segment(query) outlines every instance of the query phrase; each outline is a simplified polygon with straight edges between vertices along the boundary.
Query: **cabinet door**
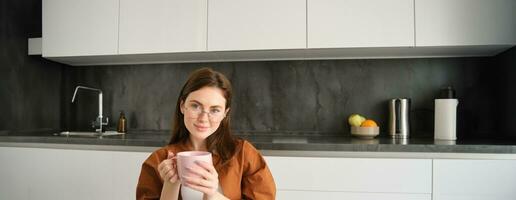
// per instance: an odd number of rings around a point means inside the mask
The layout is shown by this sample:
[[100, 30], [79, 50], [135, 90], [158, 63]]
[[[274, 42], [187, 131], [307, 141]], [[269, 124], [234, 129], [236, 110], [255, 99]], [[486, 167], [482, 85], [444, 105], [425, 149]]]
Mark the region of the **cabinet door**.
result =
[[120, 0], [120, 37], [119, 54], [151, 53], [187, 52], [206, 51], [207, 17], [207, 0], [140, 0]]
[[415, 0], [416, 32], [416, 46], [445, 46], [468, 45], [499, 45], [516, 44], [516, 1], [512, 0]]
[[0, 199], [39, 200], [59, 200], [72, 199], [81, 200], [94, 199], [117, 200], [134, 199], [136, 186], [142, 163], [150, 153], [131, 152], [92, 151], [80, 150], [49, 149], [27, 148], [0, 147], [0, 161], [2, 165], [0, 172]]
[[143, 163], [151, 153], [143, 152], [125, 152], [117, 151], [115, 152], [107, 152], [112, 156], [111, 165], [113, 169], [112, 173], [113, 181], [112, 191], [113, 195], [113, 199], [118, 200], [123, 200], [134, 199], [136, 195], [136, 188], [141, 170], [141, 167]]
[[119, 0], [42, 0], [42, 51], [43, 57], [77, 56], [98, 55], [113, 55], [117, 54], [118, 46], [118, 22]]
[[516, 160], [442, 160], [433, 160], [433, 195], [435, 200], [489, 200], [512, 199], [516, 199]]
[[392, 193], [368, 193], [346, 192], [339, 192], [331, 191], [327, 192], [321, 191], [300, 191], [294, 190], [290, 191], [278, 190], [277, 192], [276, 199], [287, 200], [312, 200], [316, 199], [327, 200], [344, 200], [342, 199], [351, 200], [431, 200], [431, 194], [414, 194]]
[[306, 0], [214, 0], [208, 2], [208, 50], [213, 51], [236, 50], [284, 49], [291, 49], [306, 48]]
[[414, 23], [413, 0], [370, 0], [366, 1], [360, 0], [308, 0], [308, 48], [331, 48], [354, 47], [399, 47], [414, 46]]
[[353, 158], [330, 158], [308, 157], [266, 157], [267, 162], [275, 180], [276, 184], [278, 190], [287, 191], [335, 192], [372, 193], [388, 193], [423, 194], [419, 196], [425, 196], [431, 193], [432, 164], [430, 159], [385, 159]]

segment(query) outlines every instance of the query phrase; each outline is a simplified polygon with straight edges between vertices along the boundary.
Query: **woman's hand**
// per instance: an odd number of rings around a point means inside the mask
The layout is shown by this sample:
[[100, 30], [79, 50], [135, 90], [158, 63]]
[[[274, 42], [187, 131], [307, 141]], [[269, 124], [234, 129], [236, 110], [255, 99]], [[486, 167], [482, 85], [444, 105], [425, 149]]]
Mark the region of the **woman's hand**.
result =
[[174, 184], [179, 182], [178, 174], [177, 172], [176, 157], [173, 152], [168, 151], [168, 154], [167, 159], [163, 160], [158, 166], [158, 170], [161, 178], [166, 182], [167, 181], [170, 183]]
[[183, 184], [193, 189], [204, 193], [204, 199], [213, 199], [221, 195], [217, 191], [219, 185], [218, 174], [217, 172], [211, 163], [200, 161], [196, 161], [196, 166], [188, 168], [187, 167], [188, 173], [183, 179]]

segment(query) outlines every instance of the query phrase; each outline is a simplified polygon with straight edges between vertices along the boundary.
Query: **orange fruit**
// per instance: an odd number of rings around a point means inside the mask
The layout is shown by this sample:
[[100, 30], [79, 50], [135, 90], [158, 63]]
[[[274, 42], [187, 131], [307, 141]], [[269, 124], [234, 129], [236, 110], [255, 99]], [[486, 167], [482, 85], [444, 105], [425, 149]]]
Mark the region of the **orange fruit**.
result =
[[363, 122], [362, 123], [360, 126], [363, 127], [376, 127], [378, 126], [376, 122], [374, 120], [368, 119]]

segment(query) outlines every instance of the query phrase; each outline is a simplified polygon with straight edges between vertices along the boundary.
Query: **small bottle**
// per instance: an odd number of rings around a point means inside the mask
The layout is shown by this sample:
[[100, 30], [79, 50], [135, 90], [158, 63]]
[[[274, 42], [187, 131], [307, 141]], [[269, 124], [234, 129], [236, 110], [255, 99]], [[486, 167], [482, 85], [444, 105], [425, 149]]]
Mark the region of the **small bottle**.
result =
[[119, 119], [118, 121], [117, 132], [122, 133], [126, 133], [127, 131], [127, 119], [126, 121], [125, 115], [123, 111], [122, 112], [121, 110]]
[[440, 97], [435, 100], [435, 107], [434, 130], [434, 139], [439, 140], [456, 140], [456, 130], [457, 112], [458, 100], [455, 96], [455, 92], [452, 87], [448, 87], [440, 90]]

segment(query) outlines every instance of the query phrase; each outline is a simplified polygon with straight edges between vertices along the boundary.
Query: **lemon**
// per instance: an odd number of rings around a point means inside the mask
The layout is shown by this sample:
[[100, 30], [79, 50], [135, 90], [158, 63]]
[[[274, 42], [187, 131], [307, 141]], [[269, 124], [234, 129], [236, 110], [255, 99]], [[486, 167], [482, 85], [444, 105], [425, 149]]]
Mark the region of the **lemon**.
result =
[[366, 119], [366, 118], [358, 114], [352, 114], [348, 119], [348, 124], [349, 122], [350, 126], [354, 126], [359, 127]]

